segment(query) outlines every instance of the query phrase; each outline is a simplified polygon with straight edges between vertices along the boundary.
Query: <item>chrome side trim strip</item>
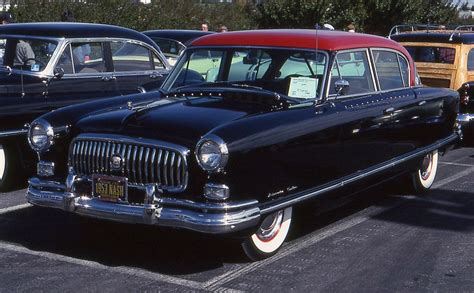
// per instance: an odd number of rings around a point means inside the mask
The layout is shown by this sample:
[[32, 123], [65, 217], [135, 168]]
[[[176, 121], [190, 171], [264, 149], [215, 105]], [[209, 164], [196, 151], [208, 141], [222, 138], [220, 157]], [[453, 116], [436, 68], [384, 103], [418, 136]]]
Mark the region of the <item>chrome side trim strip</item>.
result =
[[18, 130], [0, 131], [0, 138], [5, 137], [15, 136], [18, 135], [27, 134], [28, 132], [28, 130], [26, 129], [18, 129]]
[[386, 162], [380, 164], [368, 169], [364, 170], [356, 175], [351, 175], [332, 181], [325, 185], [288, 195], [282, 198], [274, 200], [270, 203], [263, 203], [259, 205], [262, 215], [286, 208], [303, 201], [309, 199], [319, 196], [327, 192], [343, 187], [343, 186], [357, 181], [380, 172], [396, 166], [407, 161], [426, 154], [427, 153], [433, 151], [449, 144], [458, 139], [458, 134], [452, 134], [446, 138], [439, 140], [433, 144], [398, 157]]

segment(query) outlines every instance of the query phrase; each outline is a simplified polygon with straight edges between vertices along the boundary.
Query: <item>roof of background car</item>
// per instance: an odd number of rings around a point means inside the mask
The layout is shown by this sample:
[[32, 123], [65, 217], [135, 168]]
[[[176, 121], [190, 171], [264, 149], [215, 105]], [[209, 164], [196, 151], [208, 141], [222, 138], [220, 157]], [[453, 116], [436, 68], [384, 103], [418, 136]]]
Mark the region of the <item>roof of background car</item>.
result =
[[390, 36], [392, 39], [399, 42], [420, 42], [425, 43], [429, 42], [434, 43], [451, 43], [458, 44], [462, 43], [467, 44], [474, 44], [474, 32], [467, 32], [455, 33], [452, 38], [452, 40], [450, 40], [453, 31], [445, 31], [441, 32], [437, 31], [430, 32], [422, 31], [424, 32], [419, 31], [417, 32], [405, 32]]
[[49, 23], [22, 23], [16, 24], [0, 25], [0, 35], [12, 35], [33, 36], [37, 36], [61, 38], [84, 38], [103, 37], [124, 38], [138, 40], [149, 44], [155, 47], [156, 45], [146, 36], [134, 30], [117, 26], [101, 24], [81, 23], [71, 22], [73, 23], [61, 22], [53, 22]]
[[243, 31], [219, 33], [205, 36], [196, 40], [191, 43], [192, 46], [259, 46], [280, 47], [303, 48], [313, 49], [317, 47], [323, 50], [339, 50], [351, 48], [381, 47], [394, 49], [403, 51], [402, 47], [397, 43], [386, 38], [372, 35], [329, 30], [280, 29], [278, 30], [261, 30]]
[[142, 32], [142, 33], [150, 37], [157, 37], [176, 40], [184, 44], [186, 44], [189, 40], [193, 40], [199, 37], [206, 35], [216, 33], [214, 32], [206, 32], [198, 30], [149, 30]]

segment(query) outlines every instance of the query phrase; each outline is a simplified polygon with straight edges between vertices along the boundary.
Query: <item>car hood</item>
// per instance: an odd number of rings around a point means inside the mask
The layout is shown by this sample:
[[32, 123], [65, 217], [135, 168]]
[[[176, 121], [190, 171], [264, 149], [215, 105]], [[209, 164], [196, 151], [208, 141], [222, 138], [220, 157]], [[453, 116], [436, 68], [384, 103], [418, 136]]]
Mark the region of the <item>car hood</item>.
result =
[[76, 126], [79, 133], [94, 133], [115, 134], [161, 140], [193, 148], [199, 139], [214, 128], [238, 119], [261, 112], [265, 112], [270, 109], [256, 105], [228, 101], [218, 97], [183, 97], [178, 100], [174, 98], [162, 98], [148, 105], [133, 106], [105, 112], [97, 112], [79, 120]]

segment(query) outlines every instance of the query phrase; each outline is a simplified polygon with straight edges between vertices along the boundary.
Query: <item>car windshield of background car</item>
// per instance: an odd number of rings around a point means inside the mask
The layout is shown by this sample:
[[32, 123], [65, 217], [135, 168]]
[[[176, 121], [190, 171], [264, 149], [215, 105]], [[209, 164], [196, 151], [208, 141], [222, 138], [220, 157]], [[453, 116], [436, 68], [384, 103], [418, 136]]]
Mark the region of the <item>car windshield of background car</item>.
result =
[[188, 52], [177, 66], [172, 77], [162, 86], [166, 90], [171, 90], [186, 86], [210, 86], [214, 83], [219, 84], [226, 82], [233, 85], [239, 84], [270, 91], [301, 100], [316, 99], [321, 91], [324, 73], [327, 69], [327, 59], [325, 54], [319, 52], [300, 50], [247, 48], [243, 49], [235, 48], [233, 49], [196, 49]]

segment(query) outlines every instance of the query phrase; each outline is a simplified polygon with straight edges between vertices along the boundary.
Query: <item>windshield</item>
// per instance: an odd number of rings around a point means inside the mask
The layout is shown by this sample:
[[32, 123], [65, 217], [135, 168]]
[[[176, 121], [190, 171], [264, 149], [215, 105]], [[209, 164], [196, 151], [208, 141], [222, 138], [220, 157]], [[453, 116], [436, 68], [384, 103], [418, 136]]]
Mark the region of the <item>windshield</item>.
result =
[[327, 69], [327, 55], [322, 52], [303, 50], [287, 49], [241, 48], [206, 48], [199, 49], [187, 50], [186, 52], [162, 87], [165, 91], [171, 91], [189, 87], [198, 87], [223, 86], [227, 83], [234, 85], [241, 85], [270, 91], [302, 101], [319, 98], [323, 84], [323, 78]]
[[2, 53], [2, 65], [11, 67], [15, 69], [20, 69], [33, 72], [40, 72], [45, 69], [57, 47], [57, 42], [39, 39], [17, 38], [8, 38], [0, 40], [3, 48]]

